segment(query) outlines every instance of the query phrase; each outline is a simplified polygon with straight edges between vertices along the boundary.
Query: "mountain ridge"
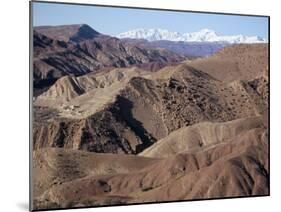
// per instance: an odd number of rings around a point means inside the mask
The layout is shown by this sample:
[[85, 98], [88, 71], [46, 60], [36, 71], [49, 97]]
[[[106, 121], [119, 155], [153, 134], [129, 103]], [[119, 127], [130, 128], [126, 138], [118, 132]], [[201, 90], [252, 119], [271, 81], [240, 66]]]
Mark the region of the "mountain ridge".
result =
[[103, 35], [86, 24], [73, 24], [71, 25], [67, 25], [47, 26], [38, 26], [34, 27], [34, 30], [46, 36], [56, 40], [61, 40], [66, 42], [70, 41], [75, 42], [79, 42], [85, 40], [92, 39], [98, 36]]

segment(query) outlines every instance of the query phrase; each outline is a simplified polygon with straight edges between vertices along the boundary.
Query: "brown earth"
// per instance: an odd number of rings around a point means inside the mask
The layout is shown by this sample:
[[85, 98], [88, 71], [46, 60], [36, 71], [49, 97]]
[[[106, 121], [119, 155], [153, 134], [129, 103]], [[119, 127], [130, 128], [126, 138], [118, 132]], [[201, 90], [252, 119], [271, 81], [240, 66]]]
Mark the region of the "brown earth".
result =
[[254, 78], [263, 77], [267, 77], [268, 73], [268, 44], [240, 44], [227, 47], [222, 49], [217, 53], [212, 56], [206, 58], [189, 61], [187, 63], [197, 69], [205, 72], [209, 74], [217, 79], [224, 81], [243, 80], [250, 80]]
[[[126, 48], [118, 39], [99, 36], [77, 42], [83, 51], [81, 58], [70, 63], [64, 53], [60, 56], [66, 69], [83, 60], [93, 54], [102, 61], [114, 61], [120, 59], [119, 49], [125, 48], [125, 54], [129, 54], [139, 59], [139, 50], [144, 54], [146, 59], [138, 63], [114, 67], [109, 66], [94, 72], [89, 73], [82, 68], [83, 74], [61, 76], [44, 90], [34, 99], [33, 144], [33, 189], [35, 209], [58, 208], [149, 202], [262, 195], [269, 195], [268, 138], [268, 102], [269, 88], [268, 81], [267, 46], [263, 44], [255, 45], [236, 45], [225, 48], [215, 55], [208, 58], [178, 63], [162, 60], [165, 53], [145, 53], [136, 47]], [[37, 53], [41, 59], [47, 57], [41, 48], [51, 55], [54, 51], [60, 54], [66, 50], [65, 45], [73, 46], [69, 53], [77, 56], [74, 45], [69, 36], [61, 41], [39, 34], [37, 42], [40, 46]], [[102, 45], [106, 52], [93, 50], [93, 39]], [[150, 56], [156, 58], [156, 62], [146, 62]], [[113, 58], [107, 57], [110, 51]]]
[[[138, 153], [155, 142], [181, 127], [188, 126], [205, 121], [223, 122], [241, 118], [262, 115], [267, 107], [267, 80], [263, 78], [255, 80], [255, 86], [251, 86], [252, 81], [238, 81], [227, 83], [219, 81], [202, 72], [183, 64], [176, 66], [166, 67], [155, 73], [146, 73], [137, 69], [122, 69], [110, 71], [106, 75], [100, 74], [75, 78], [64, 78], [67, 80], [60, 80], [46, 92], [39, 96], [35, 102], [35, 113], [41, 114], [42, 106], [52, 108], [57, 114], [42, 124], [40, 116], [34, 123], [34, 148], [49, 147], [62, 147], [107, 153]], [[65, 96], [61, 95], [63, 89]]]
[[193, 199], [259, 195], [268, 195], [268, 149], [267, 132], [263, 125], [254, 128], [235, 133], [230, 138], [223, 141], [215, 141], [219, 144], [207, 148], [203, 147], [194, 151], [177, 153], [161, 159], [147, 157], [123, 155], [99, 154], [90, 153], [77, 150], [70, 150], [54, 148], [50, 149], [46, 148], [34, 151], [34, 182], [36, 190], [34, 190], [35, 199], [34, 204], [36, 209], [45, 208], [74, 207], [143, 202], [154, 202]]

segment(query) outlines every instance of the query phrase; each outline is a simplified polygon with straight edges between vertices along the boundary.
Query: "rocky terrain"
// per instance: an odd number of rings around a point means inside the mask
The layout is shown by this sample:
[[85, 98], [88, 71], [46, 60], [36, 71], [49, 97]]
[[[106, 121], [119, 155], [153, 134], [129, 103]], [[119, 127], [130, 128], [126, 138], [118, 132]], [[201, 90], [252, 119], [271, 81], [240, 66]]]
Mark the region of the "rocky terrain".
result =
[[34, 209], [77, 207], [198, 199], [269, 195], [268, 138], [268, 49], [266, 44], [242, 44], [225, 47], [210, 57], [191, 60], [170, 50], [141, 46], [98, 33], [85, 24], [54, 27], [35, 27], [34, 38], [34, 72], [33, 129], [33, 203]]

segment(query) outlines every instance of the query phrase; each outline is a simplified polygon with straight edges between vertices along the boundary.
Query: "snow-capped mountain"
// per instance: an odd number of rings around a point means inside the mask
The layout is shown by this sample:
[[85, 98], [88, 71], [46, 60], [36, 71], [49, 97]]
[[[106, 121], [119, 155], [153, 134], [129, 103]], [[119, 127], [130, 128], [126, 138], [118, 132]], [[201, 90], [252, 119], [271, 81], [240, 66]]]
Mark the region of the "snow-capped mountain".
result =
[[245, 43], [263, 43], [267, 42], [266, 39], [256, 36], [235, 35], [227, 36], [218, 35], [214, 30], [207, 29], [203, 29], [197, 32], [185, 33], [182, 34], [178, 32], [172, 32], [168, 30], [164, 29], [145, 29], [139, 28], [141, 29], [136, 29], [121, 33], [116, 36], [120, 38], [145, 39], [149, 41], [165, 40], [174, 41], [197, 42], [224, 42], [232, 44]]

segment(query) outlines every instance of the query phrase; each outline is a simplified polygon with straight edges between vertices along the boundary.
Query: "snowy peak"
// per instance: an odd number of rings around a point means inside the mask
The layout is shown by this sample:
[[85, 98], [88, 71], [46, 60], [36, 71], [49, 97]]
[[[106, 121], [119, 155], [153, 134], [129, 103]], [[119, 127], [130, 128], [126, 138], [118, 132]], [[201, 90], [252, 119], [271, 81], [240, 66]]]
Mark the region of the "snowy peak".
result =
[[145, 29], [139, 28], [141, 29], [137, 29], [133, 30], [118, 34], [117, 37], [120, 38], [128, 38], [141, 39], [145, 39], [151, 41], [160, 40], [164, 40], [179, 41], [182, 39], [182, 35], [180, 33], [176, 32], [172, 32], [165, 29]]
[[224, 42], [233, 44], [238, 43], [263, 43], [267, 42], [266, 39], [256, 36], [234, 35], [226, 36], [218, 35], [214, 30], [208, 29], [202, 29], [197, 32], [188, 32], [182, 34], [178, 32], [173, 32], [166, 29], [144, 29], [140, 28], [121, 33], [116, 36], [120, 38], [145, 39], [149, 41], [165, 40], [174, 41], [197, 42]]

